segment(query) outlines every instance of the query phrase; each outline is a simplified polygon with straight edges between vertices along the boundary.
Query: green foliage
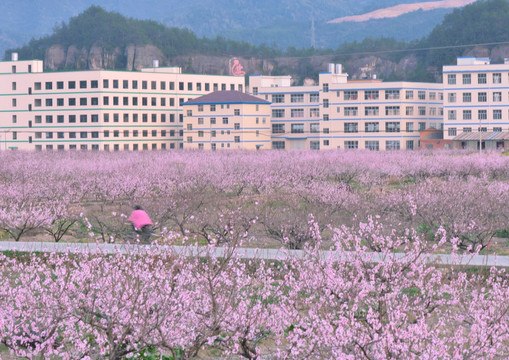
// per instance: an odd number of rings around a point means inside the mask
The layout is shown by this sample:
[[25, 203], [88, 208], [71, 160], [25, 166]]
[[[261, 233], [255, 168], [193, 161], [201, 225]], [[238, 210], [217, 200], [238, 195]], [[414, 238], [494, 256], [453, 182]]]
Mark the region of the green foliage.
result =
[[[108, 51], [117, 48], [122, 49], [130, 45], [153, 45], [160, 49], [167, 58], [195, 55], [252, 57], [271, 60], [276, 64], [272, 75], [283, 75], [292, 74], [300, 85], [306, 77], [316, 79], [318, 71], [311, 60], [313, 56], [333, 55], [332, 62], [343, 63], [348, 72], [348, 61], [368, 56], [374, 56], [397, 63], [404, 58], [413, 55], [417, 60], [417, 68], [405, 73], [396, 72], [388, 75], [384, 80], [432, 81], [438, 80], [435, 70], [440, 71], [442, 65], [454, 64], [457, 57], [462, 55], [473, 47], [461, 45], [503, 42], [509, 41], [509, 34], [506, 30], [506, 20], [509, 16], [509, 2], [505, 0], [481, 0], [446, 15], [442, 23], [436, 26], [430, 35], [419, 41], [408, 42], [389, 37], [378, 37], [381, 32], [369, 32], [367, 23], [361, 26], [357, 32], [366, 38], [361, 41], [345, 42], [335, 50], [327, 49], [288, 47], [285, 52], [277, 48], [290, 38], [302, 39], [302, 24], [306, 19], [281, 19], [270, 24], [264, 19], [255, 19], [251, 15], [244, 25], [251, 26], [251, 36], [244, 31], [240, 41], [233, 41], [221, 36], [213, 38], [199, 37], [189, 30], [166, 26], [155, 21], [128, 18], [116, 12], [109, 12], [98, 6], [92, 6], [81, 14], [55, 27], [53, 34], [37, 40], [33, 39], [24, 47], [6, 51], [6, 58], [13, 51], [18, 52], [20, 59], [43, 59], [48, 48], [58, 43], [65, 48], [74, 45], [79, 49], [99, 45]], [[317, 21], [318, 34], [323, 37], [346, 38], [360, 38], [344, 32], [343, 28], [330, 24], [324, 27]], [[420, 11], [402, 16], [413, 21], [415, 27], [432, 17], [439, 18], [445, 14], [445, 9], [438, 13]], [[258, 42], [260, 36], [269, 39], [275, 38], [275, 34], [284, 34], [278, 44], [254, 46], [246, 41]], [[395, 33], [387, 29], [399, 25], [393, 20], [383, 19], [369, 22], [378, 24], [377, 29], [384, 29], [384, 33]], [[283, 66], [278, 64], [274, 58], [282, 56], [298, 58], [296, 67]], [[323, 8], [314, 10], [317, 17], [329, 16], [336, 3], [331, 1]], [[277, 14], [282, 13], [287, 5], [267, 2], [259, 6], [282, 8]], [[247, 16], [249, 7], [245, 6], [234, 11], [240, 17]], [[202, 19], [209, 4], [201, 7], [202, 12], [194, 12], [192, 16]], [[300, 3], [292, 3], [292, 9], [304, 11], [306, 7]], [[228, 20], [236, 4], [232, 6], [221, 15]], [[123, 57], [115, 67], [125, 68], [127, 59]], [[379, 8], [392, 5], [391, 1], [379, 2]], [[410, 31], [407, 26], [396, 31], [400, 33]], [[233, 29], [239, 28], [228, 24], [222, 24]], [[231, 37], [240, 33], [232, 30]], [[489, 49], [496, 45], [485, 45]], [[409, 38], [401, 35], [400, 39]], [[254, 28], [259, 29], [253, 34]], [[354, 26], [348, 22], [348, 27]]]

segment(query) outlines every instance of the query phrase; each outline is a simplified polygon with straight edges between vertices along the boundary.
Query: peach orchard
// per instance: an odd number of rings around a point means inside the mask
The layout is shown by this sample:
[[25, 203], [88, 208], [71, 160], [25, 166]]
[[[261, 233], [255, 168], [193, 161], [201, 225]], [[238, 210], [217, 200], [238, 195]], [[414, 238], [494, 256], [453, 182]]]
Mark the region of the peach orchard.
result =
[[[0, 342], [19, 358], [106, 359], [147, 358], [147, 353], [162, 354], [168, 359], [191, 359], [213, 349], [223, 357], [302, 359], [496, 359], [509, 357], [509, 284], [505, 269], [431, 265], [426, 257], [433, 252], [448, 252], [462, 258], [487, 251], [494, 240], [506, 235], [509, 227], [509, 158], [496, 153], [479, 155], [456, 152], [277, 152], [195, 152], [178, 151], [127, 153], [7, 153], [0, 162], [0, 227], [4, 239], [65, 241], [124, 242], [127, 225], [126, 217], [135, 203], [146, 209], [154, 222], [154, 243], [195, 245], [202, 256], [180, 257], [168, 248], [151, 247], [126, 254], [77, 253], [57, 254], [16, 253], [0, 255]], [[263, 246], [304, 250], [303, 258], [284, 258], [279, 261], [245, 260], [238, 255], [238, 248]], [[218, 259], [210, 254], [217, 245], [225, 248], [226, 255]], [[383, 255], [383, 263], [369, 261], [374, 254]], [[326, 258], [323, 249], [332, 250]]]

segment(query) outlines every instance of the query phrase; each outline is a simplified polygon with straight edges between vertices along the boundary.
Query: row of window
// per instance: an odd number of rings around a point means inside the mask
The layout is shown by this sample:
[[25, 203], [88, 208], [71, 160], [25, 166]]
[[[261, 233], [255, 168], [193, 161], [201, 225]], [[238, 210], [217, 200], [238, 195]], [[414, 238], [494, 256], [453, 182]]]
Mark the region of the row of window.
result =
[[[227, 84], [223, 83], [222, 84], [214, 83], [204, 83], [202, 88], [202, 82], [192, 83], [194, 82], [171, 82], [159, 81], [117, 80], [102, 79], [102, 88], [107, 89], [111, 88], [116, 89], [130, 89], [135, 90], [139, 89], [139, 83], [141, 83], [141, 90], [176, 90], [177, 85], [179, 91], [203, 91], [211, 91], [211, 87], [215, 91], [219, 91], [220, 88], [223, 92], [227, 90]], [[67, 81], [67, 89], [99, 89], [99, 80], [81, 80], [79, 81]], [[48, 82], [34, 82], [34, 90], [42, 90], [44, 84], [44, 90], [53, 90], [54, 88], [54, 83], [50, 81]], [[56, 81], [55, 88], [58, 90], [64, 90], [65, 81]], [[238, 84], [238, 91], [242, 92], [243, 88], [242, 84]], [[229, 90], [235, 90], [235, 84], [230, 84]], [[13, 91], [17, 85], [13, 82]]]
[[[122, 137], [126, 138], [131, 137], [152, 137], [164, 137], [168, 136], [173, 137], [178, 133], [179, 136], [183, 136], [183, 130], [143, 130], [105, 130], [101, 133], [103, 138], [116, 137], [114, 138]], [[67, 139], [65, 138], [74, 139], [78, 138], [83, 139], [91, 138], [94, 139], [99, 139], [100, 131], [90, 131], [92, 132], [82, 131], [79, 132], [71, 131], [69, 132], [35, 132], [34, 136], [36, 140], [44, 138], [47, 139]]]
[[[147, 114], [145, 113], [140, 115], [136, 113], [133, 114], [127, 113], [120, 114], [116, 113], [112, 114], [108, 113], [102, 113], [102, 122], [107, 123], [111, 122], [118, 123], [122, 118], [122, 122], [127, 123], [131, 122], [136, 123], [140, 122], [145, 123], [151, 122], [154, 123], [159, 122], [164, 123], [168, 121], [170, 123], [175, 123], [178, 115], [179, 124], [183, 122], [183, 114], [175, 114], [173, 113], [167, 114], [163, 113], [155, 114], [157, 113]], [[99, 123], [99, 114], [82, 114], [78, 115], [70, 114], [67, 117], [67, 123], [86, 123], [90, 120], [91, 123]], [[44, 115], [44, 121], [47, 125], [55, 122], [60, 124], [65, 123], [65, 115]], [[43, 123], [43, 116], [37, 114], [34, 118], [34, 123], [39, 124]], [[17, 122], [17, 116], [13, 115], [13, 122]], [[29, 127], [31, 127], [31, 121], [29, 121]]]
[[[448, 85], [453, 85], [457, 84], [457, 78], [461, 78], [462, 84], [467, 85], [473, 84], [473, 78], [477, 80], [477, 84], [488, 84], [488, 74], [484, 73], [479, 73], [477, 74], [447, 74], [447, 81]], [[502, 84], [502, 73], [491, 73], [491, 84]]]
[[[232, 131], [228, 130], [220, 130], [222, 131], [216, 130], [212, 130], [208, 131], [202, 130], [198, 130], [196, 131], [197, 137], [201, 138], [205, 137], [205, 133], [210, 134], [210, 137], [217, 137], [218, 134], [225, 135], [230, 135]], [[259, 137], [260, 133], [260, 131], [256, 129], [254, 133], [256, 137]], [[187, 138], [192, 140], [192, 136], [188, 136]], [[186, 132], [188, 135], [187, 131]]]
[[[477, 98], [478, 102], [487, 102], [488, 100], [488, 93], [486, 92], [478, 92], [477, 94]], [[472, 102], [472, 93], [470, 92], [466, 92], [462, 93], [462, 99], [464, 103], [468, 103]], [[493, 92], [492, 95], [492, 101], [495, 102], [502, 102], [502, 92]], [[457, 99], [457, 94], [455, 93], [449, 93], [448, 96], [448, 102], [451, 103], [455, 103]]]
[[[359, 123], [355, 122], [345, 122], [343, 131], [346, 133], [359, 133]], [[380, 122], [364, 122], [364, 132], [380, 132]], [[400, 122], [385, 122], [385, 132], [400, 132]], [[290, 124], [290, 133], [296, 134], [297, 133], [305, 133], [305, 124]], [[272, 124], [272, 134], [282, 134], [286, 133], [286, 124]], [[309, 133], [320, 133], [320, 123], [311, 123], [309, 126]], [[414, 122], [406, 122], [406, 132], [414, 132]], [[418, 122], [418, 130], [421, 131], [425, 130], [426, 126], [426, 122]], [[322, 128], [322, 134], [329, 134], [330, 132], [329, 128]]]
[[[480, 120], [487, 120], [488, 118], [488, 110], [482, 109], [478, 110], [477, 111], [477, 119]], [[496, 110], [492, 110], [492, 119], [495, 120], [501, 120], [502, 118], [502, 110], [498, 109], [494, 109]], [[472, 110], [462, 110], [462, 119], [465, 120], [472, 120]], [[448, 113], [448, 120], [457, 120], [457, 110], [449, 110]]]
[[[219, 124], [228, 125], [229, 123], [229, 118], [227, 117], [222, 117], [219, 121], [214, 117], [210, 117], [212, 118], [208, 118], [208, 122], [210, 125], [214, 125]], [[261, 124], [266, 124], [266, 118], [262, 118], [256, 117], [255, 119], [255, 123], [258, 124], [263, 123]], [[205, 118], [200, 117], [199, 119], [198, 117], [198, 125], [205, 125]], [[187, 126], [188, 130], [192, 130], [192, 124], [187, 124]], [[234, 125], [239, 127], [240, 129], [240, 123], [235, 123]]]
[[[448, 128], [448, 136], [457, 136], [457, 128], [455, 127], [452, 127]], [[471, 133], [472, 131], [472, 127], [463, 127], [462, 130], [463, 133]], [[478, 132], [487, 132], [489, 128], [485, 127], [477, 127], [476, 130]], [[493, 127], [492, 131], [495, 132], [501, 132], [503, 131], [502, 127]]]
[[[386, 140], [385, 145], [387, 150], [400, 150], [400, 140]], [[366, 149], [377, 151], [380, 149], [380, 142], [376, 140], [369, 140], [364, 143]], [[359, 140], [350, 140], [344, 142], [345, 149], [359, 149]], [[272, 141], [272, 149], [285, 149], [285, 141]], [[310, 141], [310, 149], [315, 150], [320, 150], [320, 141]], [[406, 149], [410, 150], [414, 150], [414, 140], [406, 140]], [[329, 146], [330, 144], [329, 140], [323, 140], [323, 146]]]
[[[434, 116], [443, 116], [443, 108], [430, 107], [428, 111], [426, 106], [418, 106], [416, 112], [414, 113], [414, 106], [407, 106], [404, 113], [408, 116], [416, 115], [421, 116], [427, 116], [425, 115]], [[401, 106], [384, 106], [385, 116], [401, 115]], [[366, 106], [364, 109], [364, 116], [380, 116], [380, 107], [376, 106]], [[344, 116], [359, 116], [359, 107], [355, 106], [343, 107]], [[290, 118], [305, 118], [305, 110], [297, 108], [298, 109], [290, 109]], [[272, 118], [285, 118], [286, 114], [286, 109], [272, 109]], [[320, 117], [320, 110], [318, 108], [309, 110], [309, 118], [316, 118]], [[341, 108], [337, 107], [336, 111], [340, 113]]]
[[[96, 151], [100, 149], [98, 144], [92, 144], [89, 148], [89, 145], [85, 144], [76, 145], [72, 144], [67, 145], [61, 144], [55, 146], [51, 144], [47, 144], [49, 145], [45, 145], [44, 149], [50, 151], [55, 149], [60, 150], [88, 150], [90, 149]], [[103, 151], [120, 151], [121, 148], [119, 144], [113, 144], [111, 147], [110, 144], [103, 144]], [[133, 150], [131, 151], [138, 151], [140, 148], [139, 144], [123, 144], [122, 149], [125, 151]], [[167, 144], [165, 143], [160, 144], [160, 148], [155, 142], [150, 145], [150, 150], [163, 150], [167, 149]], [[149, 144], [141, 144], [141, 150], [149, 150], [149, 146]], [[35, 150], [40, 151], [44, 150], [42, 145], [35, 145]], [[174, 143], [170, 143], [169, 146], [170, 149], [174, 149], [178, 146]], [[179, 144], [179, 147], [182, 148], [182, 144]]]
[[[400, 99], [400, 95], [403, 90], [364, 90], [364, 100], [376, 100], [380, 99], [380, 93], [384, 92], [385, 100]], [[343, 92], [343, 99], [349, 101], [354, 101], [359, 99], [359, 93], [363, 92], [356, 90], [345, 90], [345, 91], [336, 91], [337, 98], [340, 98], [341, 92]], [[290, 94], [290, 103], [303, 103], [305, 99], [305, 95], [296, 93], [297, 94]], [[443, 100], [443, 92], [429, 91], [428, 96], [429, 100], [437, 100], [435, 99]], [[285, 103], [285, 94], [272, 94], [272, 103]], [[309, 103], [316, 103], [320, 102], [319, 93], [311, 93], [309, 96]], [[414, 99], [415, 90], [404, 90], [405, 99], [409, 100]], [[418, 90], [415, 99], [422, 100], [426, 100], [426, 91], [422, 90]], [[266, 95], [266, 99], [268, 100], [268, 95]]]
[[[104, 96], [102, 99], [102, 105], [107, 106], [111, 105], [116, 106], [141, 106], [167, 106], [174, 107], [176, 103], [175, 98], [171, 98], [167, 99], [163, 97], [158, 98], [154, 97], [149, 98], [147, 97], [141, 97], [141, 103], [138, 97], [127, 97], [129, 96], [119, 97], [115, 96], [111, 98], [111, 104], [110, 101], [110, 97]], [[90, 105], [93, 106], [99, 106], [99, 97], [84, 97], [80, 98], [67, 98], [67, 106], [86, 106]], [[44, 101], [44, 106], [49, 107], [56, 106], [61, 107], [65, 106], [65, 98], [59, 98], [55, 99], [51, 98], [46, 98]], [[41, 107], [43, 103], [43, 99], [34, 99], [34, 107]], [[180, 106], [182, 106], [186, 99], [180, 98], [178, 101]], [[189, 97], [187, 100], [191, 100]]]
[[[190, 144], [191, 143], [193, 143], [193, 137], [191, 136], [187, 136], [186, 141], [186, 142]], [[234, 143], [240, 143], [241, 141], [240, 136], [234, 136]], [[202, 136], [200, 137], [203, 137], [203, 133]]]

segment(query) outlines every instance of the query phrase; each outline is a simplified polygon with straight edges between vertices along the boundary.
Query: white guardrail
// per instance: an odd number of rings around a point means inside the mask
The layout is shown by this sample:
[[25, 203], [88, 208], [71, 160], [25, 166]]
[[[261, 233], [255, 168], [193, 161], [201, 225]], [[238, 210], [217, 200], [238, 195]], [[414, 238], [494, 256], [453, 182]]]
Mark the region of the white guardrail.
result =
[[[126, 244], [69, 243], [33, 242], [22, 242], [4, 241], [0, 243], [0, 251], [39, 252], [81, 252], [88, 251], [106, 253], [138, 253], [153, 250], [167, 251], [179, 256], [200, 256], [204, 254], [204, 248], [193, 246], [176, 246], [154, 245]], [[461, 256], [446, 254], [423, 254], [427, 262], [438, 265], [473, 266], [486, 266], [509, 267], [509, 256], [499, 256], [495, 254], [470, 256], [466, 255]], [[281, 260], [291, 257], [301, 258], [305, 253], [301, 250], [269, 249], [247, 248], [238, 248], [236, 251], [237, 257], [248, 259]], [[223, 257], [227, 249], [219, 247], [211, 250], [210, 255], [217, 257]], [[371, 261], [378, 263], [384, 261], [385, 255], [380, 253], [371, 254]], [[323, 258], [327, 258], [331, 256], [342, 256], [339, 252], [322, 251], [320, 254]], [[404, 257], [405, 253], [395, 253], [394, 256], [400, 257]]]

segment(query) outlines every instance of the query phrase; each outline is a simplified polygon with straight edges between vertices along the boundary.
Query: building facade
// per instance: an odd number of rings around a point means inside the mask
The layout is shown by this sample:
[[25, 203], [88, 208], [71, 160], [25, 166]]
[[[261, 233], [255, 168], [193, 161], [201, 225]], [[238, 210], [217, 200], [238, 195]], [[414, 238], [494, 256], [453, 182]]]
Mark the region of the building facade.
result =
[[220, 91], [193, 99], [183, 104], [184, 110], [184, 149], [191, 149], [220, 150], [235, 149], [255, 150], [264, 149], [271, 149], [270, 103], [253, 96], [237, 91]]
[[463, 148], [489, 148], [494, 149], [509, 148], [509, 91], [509, 60], [505, 59], [504, 64], [492, 64], [489, 58], [462, 57], [457, 59], [457, 65], [443, 66], [444, 102], [444, 138], [454, 141], [456, 147]]
[[279, 149], [366, 149], [376, 150], [419, 149], [419, 132], [430, 127], [441, 129], [443, 122], [443, 85], [438, 83], [384, 82], [378, 80], [348, 81], [348, 75], [343, 72], [340, 64], [329, 64], [329, 72], [319, 73], [319, 84], [311, 86], [291, 86], [291, 77], [250, 76], [250, 90], [252, 94], [271, 102], [272, 148]]
[[41, 150], [94, 150], [119, 151], [174, 149], [183, 147], [183, 103], [197, 97], [219, 90], [231, 90], [244, 91], [244, 77], [191, 74], [183, 74], [178, 67], [157, 67], [143, 69], [139, 71], [118, 71], [104, 70], [43, 72], [43, 62], [39, 60], [17, 61], [15, 54], [11, 61], [0, 62], [0, 145], [0, 149]]

